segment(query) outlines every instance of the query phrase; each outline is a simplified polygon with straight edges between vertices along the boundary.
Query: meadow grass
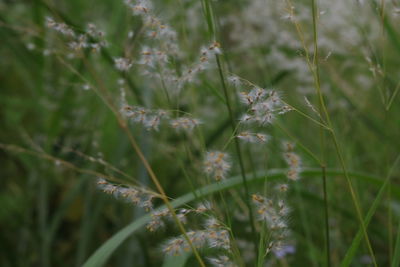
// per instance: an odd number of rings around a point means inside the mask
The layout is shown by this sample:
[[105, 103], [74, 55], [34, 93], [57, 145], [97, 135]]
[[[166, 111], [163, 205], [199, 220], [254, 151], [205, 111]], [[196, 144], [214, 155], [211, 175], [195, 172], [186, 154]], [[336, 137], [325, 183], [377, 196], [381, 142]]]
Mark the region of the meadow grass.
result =
[[315, 266], [398, 266], [400, 262], [399, 172], [400, 150], [399, 90], [400, 33], [396, 27], [400, 21], [400, 5], [397, 1], [315, 0], [199, 0], [63, 1], [36, 0], [29, 2], [0, 2], [1, 78], [1, 117], [0, 148], [2, 183], [0, 221], [2, 226], [0, 266]]

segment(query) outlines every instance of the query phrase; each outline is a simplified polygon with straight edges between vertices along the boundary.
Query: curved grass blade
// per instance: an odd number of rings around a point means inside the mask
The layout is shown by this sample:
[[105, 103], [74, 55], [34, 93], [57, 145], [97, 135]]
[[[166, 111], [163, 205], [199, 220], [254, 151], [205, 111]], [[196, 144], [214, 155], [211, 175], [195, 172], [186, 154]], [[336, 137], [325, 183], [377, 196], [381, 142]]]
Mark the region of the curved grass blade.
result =
[[[346, 253], [345, 257], [339, 266], [344, 267], [350, 266], [351, 263], [357, 251], [361, 241], [363, 237], [363, 234], [362, 229], [359, 229], [350, 247]], [[364, 220], [365, 226], [367, 228], [384, 195], [384, 193], [388, 184], [388, 178], [384, 183], [380, 189], [378, 194], [373, 203], [366, 216]]]
[[[145, 226], [151, 219], [150, 215], [147, 214], [127, 226], [114, 235], [93, 253], [83, 266], [84, 267], [94, 267], [103, 266], [116, 249], [129, 237], [138, 230]], [[235, 177], [225, 180], [216, 184], [212, 184], [199, 189], [196, 191], [196, 195], [203, 197], [214, 193], [236, 187], [242, 184], [241, 176], [235, 176]], [[286, 170], [276, 169], [266, 172], [259, 172], [253, 176], [249, 176], [249, 183], [252, 183], [265, 181], [265, 177], [270, 180], [274, 180], [286, 177]], [[382, 185], [383, 182], [379, 179], [373, 176], [354, 172], [350, 172], [349, 175], [354, 178], [363, 180], [372, 184]], [[176, 208], [192, 201], [196, 198], [194, 194], [188, 193], [178, 198], [171, 202], [171, 205]], [[301, 173], [302, 177], [319, 177], [321, 173], [321, 169], [306, 169]], [[332, 176], [343, 175], [342, 170], [327, 170], [327, 175]], [[393, 193], [400, 197], [400, 189], [397, 185], [392, 187]], [[162, 206], [156, 210], [160, 210], [166, 207]]]
[[397, 231], [396, 246], [395, 244], [394, 256], [392, 260], [392, 267], [400, 266], [400, 222]]
[[[396, 167], [398, 162], [400, 159], [400, 157], [397, 157], [383, 184], [380, 189], [377, 196], [374, 201], [365, 218], [364, 221], [365, 226], [368, 227], [369, 224], [379, 205], [384, 195], [385, 191], [389, 184], [390, 180], [391, 177], [395, 167]], [[339, 266], [344, 267], [350, 266], [359, 246], [362, 239], [363, 235], [362, 229], [359, 229], [350, 247], [346, 253], [345, 257]], [[392, 265], [395, 266], [399, 266], [397, 265]]]

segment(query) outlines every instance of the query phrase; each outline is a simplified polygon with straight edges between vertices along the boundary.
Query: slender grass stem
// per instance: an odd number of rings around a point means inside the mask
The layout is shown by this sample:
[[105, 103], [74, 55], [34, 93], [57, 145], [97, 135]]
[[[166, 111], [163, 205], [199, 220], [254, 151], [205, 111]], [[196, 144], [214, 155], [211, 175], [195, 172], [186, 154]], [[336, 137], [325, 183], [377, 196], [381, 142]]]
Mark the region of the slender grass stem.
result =
[[[257, 237], [255, 227], [254, 216], [252, 207], [250, 201], [250, 197], [249, 188], [245, 171], [243, 159], [239, 142], [237, 138], [234, 138], [234, 141], [237, 154], [243, 183], [245, 194], [244, 198], [247, 206], [249, 210], [249, 218], [251, 226], [253, 241], [255, 244], [256, 253], [258, 253], [257, 246], [258, 242], [257, 241]], [[230, 119], [231, 123], [232, 131], [236, 131], [236, 125], [230, 100], [221, 64], [220, 59], [218, 55], [216, 55], [216, 59], [219, 73], [222, 86], [224, 93], [226, 104]]]
[[[242, 179], [244, 190], [245, 191], [244, 196], [245, 202], [249, 211], [249, 219], [251, 227], [252, 239], [254, 243], [256, 256], [258, 252], [257, 248], [258, 244], [253, 211], [250, 201], [250, 192], [245, 171], [242, 153], [238, 139], [234, 138], [235, 147], [238, 158]], [[236, 124], [227, 86], [226, 86], [224, 74], [221, 62], [220, 57], [217, 53], [215, 56], [217, 64], [220, 80], [224, 94], [224, 96], [233, 133], [234, 134], [237, 129], [237, 124]], [[216, 40], [216, 33], [214, 17], [213, 13], [212, 6], [208, 0], [202, 1], [204, 13], [206, 18], [209, 31], [210, 35]]]
[[[323, 191], [324, 207], [325, 236], [326, 266], [331, 267], [330, 242], [330, 237], [329, 216], [328, 197], [326, 175], [326, 154], [326, 139], [325, 134], [322, 127], [320, 127], [320, 134], [322, 158], [322, 162], [321, 167]], [[319, 104], [319, 114], [323, 113], [323, 101], [322, 94], [320, 88], [319, 58], [318, 42], [317, 19], [317, 9], [315, 1], [313, 0], [312, 5], [313, 23], [314, 53], [313, 64], [315, 67], [315, 73], [318, 95], [320, 99]], [[321, 115], [319, 120], [324, 121]]]
[[313, 246], [313, 245], [311, 233], [310, 226], [307, 215], [306, 214], [306, 208], [303, 202], [302, 195], [301, 197], [300, 191], [300, 187], [298, 183], [294, 183], [294, 188], [298, 204], [299, 205], [300, 217], [301, 224], [304, 231], [304, 238], [307, 240], [308, 252], [310, 259], [313, 263], [313, 266], [316, 266], [317, 258], [316, 259], [315, 246]]
[[132, 146], [136, 153], [139, 157], [152, 180], [160, 194], [163, 201], [167, 207], [171, 214], [180, 231], [182, 232], [183, 236], [193, 252], [201, 267], [206, 267], [199, 253], [196, 248], [192, 243], [186, 232], [185, 228], [178, 218], [174, 209], [171, 205], [165, 192], [158, 179], [147, 160], [137, 144], [133, 136], [128, 128], [126, 124], [120, 125], [122, 129], [127, 135]]
[[106, 89], [102, 86], [103, 84], [95, 71], [88, 62], [89, 61], [85, 60], [86, 65], [89, 70], [96, 81], [99, 88], [100, 95], [113, 112], [117, 120], [118, 124], [122, 130], [126, 135], [133, 149], [139, 158], [149, 175], [152, 181], [160, 195], [160, 197], [163, 201], [171, 214], [173, 219], [195, 256], [201, 267], [206, 267], [198, 251], [191, 241], [187, 234], [185, 229], [182, 223], [178, 218], [176, 213], [174, 209], [171, 205], [169, 200], [162, 186], [149, 163], [138, 145], [127, 124], [120, 115], [117, 110], [107, 96], [103, 96], [102, 92], [107, 93]]
[[[331, 129], [330, 134], [333, 140], [334, 145], [339, 161], [344, 173], [349, 190], [351, 195], [352, 201], [355, 207], [357, 216], [367, 245], [368, 250], [373, 262], [374, 266], [378, 266], [377, 265], [375, 257], [368, 235], [363, 219], [361, 208], [355, 190], [353, 186], [349, 175], [348, 174], [347, 167], [340, 147], [338, 141], [336, 134], [332, 126], [333, 125], [326, 107], [323, 95], [321, 91], [320, 82], [319, 68], [318, 55], [318, 49], [317, 18], [317, 10], [316, 1], [312, 0], [313, 31], [314, 49], [314, 53], [313, 62], [310, 61], [310, 56], [307, 48], [302, 30], [299, 23], [295, 21], [294, 24], [304, 49], [306, 56], [307, 63], [313, 76], [314, 80], [315, 87], [321, 108], [322, 111], [328, 126]], [[290, 0], [288, 0], [290, 16], [294, 17], [294, 9], [292, 4]]]
[[330, 236], [329, 217], [328, 197], [327, 189], [326, 172], [326, 166], [321, 166], [322, 172], [323, 190], [324, 210], [325, 230], [325, 237], [326, 245], [325, 243], [326, 249], [326, 256], [327, 266], [330, 267], [331, 265], [331, 257], [330, 253], [331, 249], [330, 242]]

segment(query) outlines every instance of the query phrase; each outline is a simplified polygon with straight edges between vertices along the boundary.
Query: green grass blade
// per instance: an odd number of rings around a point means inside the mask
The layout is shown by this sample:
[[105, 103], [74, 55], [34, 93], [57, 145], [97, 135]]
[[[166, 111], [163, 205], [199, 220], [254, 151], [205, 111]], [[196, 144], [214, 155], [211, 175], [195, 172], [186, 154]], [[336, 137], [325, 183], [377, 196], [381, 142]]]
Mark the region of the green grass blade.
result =
[[[391, 266], [394, 267], [400, 266], [400, 221], [399, 224], [397, 231], [396, 243], [395, 246], [394, 253]], [[398, 167], [398, 162], [400, 159], [400, 155], [396, 160], [389, 174], [388, 179], [390, 178], [395, 168]], [[390, 203], [389, 204], [390, 206]]]
[[[351, 263], [355, 256], [361, 241], [363, 237], [363, 233], [362, 229], [359, 229], [350, 247], [346, 253], [345, 257], [341, 263], [340, 267], [345, 267], [350, 266]], [[382, 186], [377, 196], [374, 201], [365, 218], [364, 221], [365, 226], [368, 227], [369, 224], [379, 205], [384, 195], [384, 193], [388, 184], [388, 179], [387, 179]]]
[[[151, 219], [150, 215], [147, 214], [127, 226], [114, 235], [95, 251], [85, 263], [82, 267], [96, 267], [104, 265], [109, 258], [114, 252], [124, 241], [138, 230], [145, 226]], [[196, 190], [196, 194], [204, 197], [211, 194], [239, 186], [242, 184], [241, 176], [236, 176], [216, 184], [212, 184]], [[275, 180], [286, 177], [286, 170], [275, 169], [267, 172], [259, 172], [255, 175], [249, 177], [249, 183], [260, 182], [264, 181], [266, 176], [267, 176], [269, 180]], [[381, 185], [383, 182], [379, 179], [373, 176], [354, 172], [349, 173], [349, 175], [354, 178], [363, 180], [370, 183]], [[194, 200], [195, 198], [194, 194], [188, 193], [172, 201], [171, 204], [174, 208], [184, 205]], [[320, 169], [306, 169], [301, 173], [302, 177], [318, 177], [321, 173]], [[343, 175], [343, 172], [339, 170], [327, 170], [327, 175], [332, 176], [339, 175]], [[392, 186], [393, 193], [399, 196], [400, 194], [400, 190], [398, 186]], [[158, 210], [165, 208], [163, 205]]]
[[396, 246], [395, 244], [394, 255], [392, 261], [392, 265], [390, 266], [395, 267], [400, 266], [400, 222], [397, 231]]
[[[379, 205], [384, 195], [386, 189], [389, 184], [392, 174], [397, 164], [400, 159], [400, 157], [397, 157], [384, 182], [379, 191], [377, 196], [374, 201], [365, 218], [364, 221], [365, 226], [368, 227], [369, 224]], [[351, 263], [356, 253], [361, 241], [363, 234], [362, 229], [359, 229], [357, 233], [340, 266], [345, 267], [350, 266]], [[400, 266], [398, 265], [391, 265], [394, 266]]]

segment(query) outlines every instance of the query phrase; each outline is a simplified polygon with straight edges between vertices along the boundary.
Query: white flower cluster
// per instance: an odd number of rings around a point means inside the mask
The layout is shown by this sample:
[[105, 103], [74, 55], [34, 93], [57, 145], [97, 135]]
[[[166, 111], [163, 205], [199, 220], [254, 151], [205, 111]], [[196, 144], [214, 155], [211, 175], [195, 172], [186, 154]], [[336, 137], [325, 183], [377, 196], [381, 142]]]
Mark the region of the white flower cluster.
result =
[[273, 122], [277, 115], [283, 114], [291, 110], [291, 108], [282, 102], [280, 97], [277, 91], [273, 90], [266, 90], [258, 87], [254, 87], [250, 92], [241, 92], [239, 95], [242, 102], [248, 106], [248, 112], [241, 117], [241, 122], [246, 123], [256, 123], [262, 126]]
[[[248, 109], [246, 113], [242, 117], [240, 121], [243, 123], [255, 123], [260, 126], [264, 126], [273, 122], [277, 115], [285, 114], [293, 109], [283, 102], [280, 95], [277, 91], [264, 89], [253, 84], [235, 75], [228, 76], [228, 82], [233, 86], [241, 90], [239, 97], [242, 103], [246, 105]], [[257, 141], [246, 132], [243, 136], [238, 137], [246, 141]], [[245, 89], [250, 86], [250, 90]]]
[[170, 54], [177, 54], [179, 50], [176, 39], [177, 35], [175, 31], [170, 27], [164, 23], [154, 14], [152, 5], [151, 1], [147, 0], [126, 0], [125, 3], [133, 12], [133, 14], [141, 17], [144, 23], [144, 25], [147, 29], [146, 33], [148, 37], [152, 39], [156, 39], [162, 43], [160, 47], [164, 47], [166, 51]]
[[160, 126], [163, 121], [166, 121], [173, 129], [184, 131], [188, 133], [192, 132], [195, 127], [202, 123], [199, 119], [186, 117], [180, 117], [176, 119], [170, 119], [167, 111], [159, 109], [158, 110], [148, 109], [143, 107], [137, 106], [131, 106], [123, 103], [120, 113], [126, 118], [130, 120], [135, 123], [141, 124], [148, 130], [153, 130], [158, 131]]
[[58, 23], [51, 18], [52, 17], [47, 17], [46, 20], [46, 25], [47, 27], [59, 32], [64, 35], [66, 36], [75, 37], [75, 33], [67, 24], [63, 23]]
[[[206, 221], [204, 230], [199, 230], [191, 231], [187, 232], [187, 236], [194, 247], [199, 248], [207, 247], [212, 248], [221, 249], [229, 251], [231, 247], [229, 233], [216, 219], [212, 217]], [[163, 247], [163, 252], [170, 255], [177, 255], [181, 254], [190, 250], [190, 246], [183, 236], [173, 238], [167, 241]]]
[[[164, 209], [160, 211], [153, 211], [151, 214], [151, 221], [146, 225], [147, 229], [151, 232], [153, 232], [165, 226], [164, 219], [172, 220], [172, 216], [169, 211], [168, 209]], [[178, 210], [176, 213], [178, 219], [182, 224], [186, 224], [187, 220], [187, 217], [190, 213], [201, 214], [211, 209], [211, 205], [208, 201], [203, 203], [199, 204], [197, 208], [195, 209], [189, 209], [183, 208]]]
[[151, 232], [153, 232], [160, 228], [164, 227], [165, 225], [164, 221], [163, 220], [164, 217], [170, 216], [170, 213], [168, 209], [166, 209], [159, 211], [155, 211], [151, 213], [151, 220], [148, 224], [147, 222], [146, 228]]
[[144, 30], [147, 37], [151, 39], [156, 39], [158, 42], [151, 42], [151, 47], [147, 46], [143, 46], [141, 53], [141, 58], [136, 63], [145, 67], [142, 73], [150, 77], [156, 77], [162, 80], [171, 94], [175, 94], [179, 93], [186, 83], [194, 82], [197, 74], [209, 68], [212, 60], [216, 54], [222, 53], [219, 42], [214, 42], [207, 47], [202, 48], [198, 62], [189, 67], [183, 67], [182, 75], [178, 75], [176, 69], [170, 65], [171, 58], [179, 57], [182, 51], [179, 47], [177, 40], [177, 33], [169, 26], [162, 22], [162, 20], [156, 16], [153, 10], [153, 6], [150, 0], [126, 0], [125, 3], [133, 12], [133, 14], [141, 17], [144, 23]]
[[212, 44], [207, 47], [205, 47], [201, 48], [201, 52], [200, 57], [198, 62], [189, 68], [183, 73], [182, 77], [179, 78], [179, 88], [183, 87], [185, 83], [189, 83], [194, 81], [197, 74], [211, 67], [211, 61], [217, 54], [221, 54], [221, 45], [217, 42], [213, 42]]
[[[186, 234], [193, 246], [199, 249], [204, 247], [220, 249], [227, 251], [231, 250], [230, 238], [228, 230], [216, 219], [207, 215], [207, 219], [204, 224], [204, 229], [187, 231]], [[165, 242], [162, 251], [169, 255], [177, 255], [190, 250], [190, 246], [183, 235], [172, 238]], [[168, 209], [164, 209], [160, 211], [153, 211], [151, 215], [152, 220], [147, 225], [147, 229], [152, 232], [165, 226], [164, 220], [167, 219], [171, 220], [172, 217]], [[178, 210], [177, 214], [178, 220], [185, 224], [187, 221], [187, 217], [190, 213], [201, 214], [211, 210], [211, 203], [205, 202], [198, 205], [197, 208], [188, 209], [184, 208]]]
[[[261, 127], [273, 122], [277, 115], [280, 115], [292, 110], [291, 108], [282, 101], [278, 92], [274, 90], [267, 90], [259, 87], [235, 75], [228, 76], [228, 82], [233, 86], [241, 90], [242, 90], [239, 94], [240, 101], [248, 107], [247, 112], [241, 117], [240, 122], [246, 124], [254, 123]], [[255, 143], [259, 144], [266, 143], [269, 139], [268, 135], [261, 133], [255, 133], [247, 131], [241, 131], [236, 137], [241, 140], [248, 143]], [[251, 86], [251, 90], [243, 91], [247, 86]]]
[[217, 257], [208, 258], [208, 260], [212, 266], [219, 267], [233, 267], [237, 266], [236, 264], [232, 262], [228, 256], [224, 255], [221, 255]]
[[260, 133], [251, 133], [246, 131], [238, 134], [237, 137], [238, 138], [246, 142], [251, 143], [265, 143], [267, 142], [269, 138], [268, 135]]
[[231, 166], [229, 162], [229, 158], [228, 154], [218, 151], [210, 151], [212, 152], [207, 152], [204, 162], [204, 169], [205, 173], [212, 177], [217, 181], [219, 181], [226, 178], [226, 173], [230, 170]]
[[116, 68], [121, 71], [128, 71], [132, 66], [132, 61], [130, 59], [124, 58], [114, 58], [114, 63]]
[[[239, 12], [225, 18], [228, 27], [232, 29], [229, 34], [233, 44], [232, 50], [242, 54], [267, 45], [269, 48], [264, 59], [261, 63], [274, 68], [277, 72], [288, 71], [297, 79], [296, 87], [299, 89], [313, 82], [303, 52], [301, 56], [295, 53], [288, 53], [288, 51], [304, 51], [293, 23], [298, 23], [304, 27], [302, 32], [304, 40], [310, 40], [313, 32], [307, 30], [311, 22], [309, 18], [311, 17], [309, 5], [301, 1], [250, 0]], [[318, 5], [320, 11], [318, 17], [318, 42], [321, 54], [325, 56], [331, 54], [335, 55], [339, 54], [341, 57], [348, 58], [349, 51], [356, 49], [360, 52], [362, 47], [367, 48], [362, 35], [367, 35], [370, 42], [379, 41], [379, 21], [370, 19], [373, 15], [373, 10], [369, 4], [360, 4], [364, 1], [348, 0], [319, 0]], [[355, 61], [347, 60], [346, 64], [353, 65]], [[387, 10], [393, 9], [388, 1]], [[308, 45], [307, 50], [312, 51], [312, 47]], [[363, 32], [359, 31], [359, 27], [364, 28]], [[288, 6], [291, 1], [294, 6]], [[389, 17], [391, 12], [387, 12]]]
[[[141, 53], [141, 57], [139, 61], [138, 60], [138, 64], [147, 66], [150, 70], [154, 70], [155, 71], [157, 66], [165, 66], [168, 62], [168, 55], [165, 51], [145, 46], [142, 49]], [[149, 75], [151, 74], [150, 72]]]
[[123, 116], [127, 118], [136, 123], [141, 124], [149, 130], [154, 130], [158, 131], [161, 123], [163, 119], [167, 119], [168, 117], [168, 112], [167, 112], [163, 110], [154, 110], [136, 106], [123, 105], [121, 109], [121, 112]]
[[[253, 197], [252, 195], [253, 202], [257, 209], [258, 220], [265, 222], [266, 225], [271, 235], [272, 239], [267, 247], [267, 254], [272, 250], [277, 257], [281, 257], [289, 253], [294, 253], [289, 251], [285, 251], [285, 248], [288, 248], [286, 242], [289, 236], [290, 231], [287, 222], [290, 209], [286, 204], [284, 199], [285, 195], [289, 188], [289, 184], [283, 183], [284, 184], [279, 184], [275, 187], [278, 198], [269, 199], [254, 193]], [[289, 170], [287, 173], [287, 178], [292, 181], [296, 181], [300, 178], [301, 164], [301, 158], [293, 152], [294, 145], [288, 142], [284, 142], [283, 145], [284, 153], [284, 157], [289, 166]]]
[[[132, 10], [134, 15], [141, 16], [145, 24], [145, 26], [150, 28], [150, 31], [148, 33], [148, 37], [165, 41], [176, 41], [176, 32], [171, 28], [167, 25], [162, 22], [159, 18], [154, 15], [151, 1], [145, 0], [138, 0], [134, 1], [128, 0], [124, 3]], [[168, 43], [174, 47], [175, 47], [176, 43], [170, 42], [172, 43]], [[171, 46], [167, 47], [171, 49]]]
[[200, 124], [201, 124], [201, 121], [197, 119], [186, 117], [180, 117], [180, 118], [172, 120], [171, 121], [170, 123], [173, 128], [177, 130], [181, 130], [184, 131], [189, 132], [193, 131], [194, 128]]
[[294, 146], [293, 144], [288, 142], [284, 142], [283, 144], [284, 152], [284, 158], [288, 165], [289, 165], [289, 169], [287, 173], [287, 177], [291, 180], [296, 181], [300, 178], [301, 166], [301, 159], [297, 154], [293, 152]]
[[98, 188], [104, 192], [110, 194], [119, 199], [122, 199], [128, 202], [136, 205], [143, 208], [147, 211], [153, 210], [153, 205], [152, 201], [155, 197], [155, 195], [148, 191], [138, 187], [131, 187], [119, 186], [111, 183], [100, 177], [97, 181]]
[[290, 209], [288, 208], [283, 200], [272, 200], [256, 194], [252, 195], [253, 202], [257, 209], [257, 213], [259, 217], [259, 220], [265, 222], [270, 234], [272, 239], [268, 245], [267, 252], [279, 250], [284, 246], [284, 243], [288, 236], [289, 232], [287, 221], [287, 217], [289, 213]]
[[105, 34], [103, 31], [99, 31], [93, 23], [89, 23], [85, 32], [81, 34], [77, 34], [71, 27], [64, 23], [58, 23], [51, 18], [47, 16], [46, 21], [47, 27], [56, 31], [72, 39], [69, 41], [68, 45], [70, 49], [76, 52], [84, 49], [89, 48], [94, 52], [99, 52], [102, 48], [108, 46], [104, 38]]

